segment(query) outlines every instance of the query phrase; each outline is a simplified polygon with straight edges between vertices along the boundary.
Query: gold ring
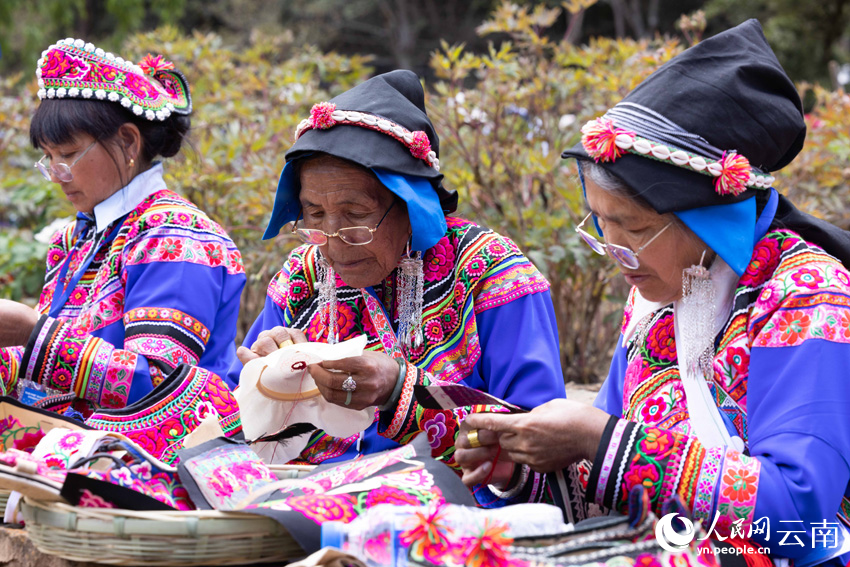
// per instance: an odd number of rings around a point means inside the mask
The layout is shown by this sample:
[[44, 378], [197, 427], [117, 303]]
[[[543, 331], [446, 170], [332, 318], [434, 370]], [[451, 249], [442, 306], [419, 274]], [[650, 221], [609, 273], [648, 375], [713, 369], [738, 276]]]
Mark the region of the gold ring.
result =
[[467, 433], [467, 439], [471, 448], [477, 448], [482, 446], [479, 440], [479, 430], [473, 429]]
[[293, 340], [289, 339], [288, 339], [278, 344], [279, 348], [282, 348], [295, 344]]

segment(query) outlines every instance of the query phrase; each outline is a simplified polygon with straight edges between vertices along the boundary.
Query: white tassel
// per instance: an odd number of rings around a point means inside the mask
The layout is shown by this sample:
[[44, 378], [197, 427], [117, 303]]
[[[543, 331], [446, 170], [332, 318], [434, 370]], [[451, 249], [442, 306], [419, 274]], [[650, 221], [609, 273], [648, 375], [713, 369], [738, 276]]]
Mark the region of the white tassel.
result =
[[683, 294], [680, 304], [681, 308], [679, 312], [680, 319], [679, 324], [684, 340], [678, 345], [680, 364], [685, 364], [692, 375], [699, 375], [709, 379], [713, 376], [713, 365], [715, 332], [714, 328], [715, 314], [715, 291], [709, 269], [702, 265], [705, 257], [705, 250], [699, 264], [683, 270]]
[[424, 279], [422, 254], [419, 250], [412, 255], [407, 254], [399, 261], [398, 284], [398, 333], [400, 341], [408, 348], [417, 348], [423, 343], [422, 326], [422, 317], [424, 286]]
[[327, 330], [327, 340], [328, 344], [336, 344], [338, 341], [337, 326], [337, 307], [336, 284], [336, 276], [334, 270], [323, 257], [320, 257], [317, 263], [317, 280], [319, 308], [320, 317], [325, 318], [325, 326]]

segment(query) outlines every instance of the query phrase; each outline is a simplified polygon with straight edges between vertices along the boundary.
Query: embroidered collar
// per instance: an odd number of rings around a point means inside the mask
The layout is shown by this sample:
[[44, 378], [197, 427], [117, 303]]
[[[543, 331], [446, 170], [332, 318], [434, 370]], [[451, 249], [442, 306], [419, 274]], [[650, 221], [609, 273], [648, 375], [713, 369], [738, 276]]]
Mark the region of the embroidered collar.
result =
[[151, 168], [139, 174], [127, 185], [96, 205], [93, 212], [96, 224], [96, 233], [101, 233], [112, 223], [133, 210], [146, 198], [156, 192], [167, 189], [163, 178], [163, 168], [161, 162], [154, 162]]

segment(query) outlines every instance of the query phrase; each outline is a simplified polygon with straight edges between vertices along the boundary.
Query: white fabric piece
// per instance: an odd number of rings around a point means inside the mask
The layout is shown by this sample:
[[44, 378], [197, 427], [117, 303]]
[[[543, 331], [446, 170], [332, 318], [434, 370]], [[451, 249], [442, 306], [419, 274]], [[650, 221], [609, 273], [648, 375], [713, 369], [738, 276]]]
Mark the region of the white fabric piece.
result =
[[[323, 343], [304, 343], [289, 345], [265, 357], [250, 361], [241, 372], [239, 386], [235, 393], [240, 409], [243, 431], [247, 439], [251, 440], [277, 432], [292, 424], [309, 423], [335, 437], [345, 438], [360, 433], [373, 423], [376, 411], [374, 407], [357, 410], [347, 408], [326, 401], [318, 392], [314, 381], [307, 370], [307, 366], [326, 360], [335, 360], [362, 355], [368, 337], [362, 335], [334, 345]], [[274, 442], [255, 443], [252, 448], [267, 463], [282, 464], [296, 458], [306, 446], [312, 432], [286, 440], [282, 443]], [[288, 400], [279, 398], [301, 398]]]

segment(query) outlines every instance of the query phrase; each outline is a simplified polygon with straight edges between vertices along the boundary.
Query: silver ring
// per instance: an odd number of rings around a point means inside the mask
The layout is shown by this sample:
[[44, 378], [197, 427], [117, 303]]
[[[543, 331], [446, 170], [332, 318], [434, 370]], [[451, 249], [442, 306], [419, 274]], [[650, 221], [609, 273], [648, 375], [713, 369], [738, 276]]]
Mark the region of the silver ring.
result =
[[355, 392], [357, 385], [355, 381], [350, 374], [343, 382], [341, 386], [342, 390], [349, 392]]
[[345, 406], [349, 406], [351, 402], [352, 398], [352, 393], [351, 391], [347, 391], [346, 395], [346, 399], [344, 403]]

